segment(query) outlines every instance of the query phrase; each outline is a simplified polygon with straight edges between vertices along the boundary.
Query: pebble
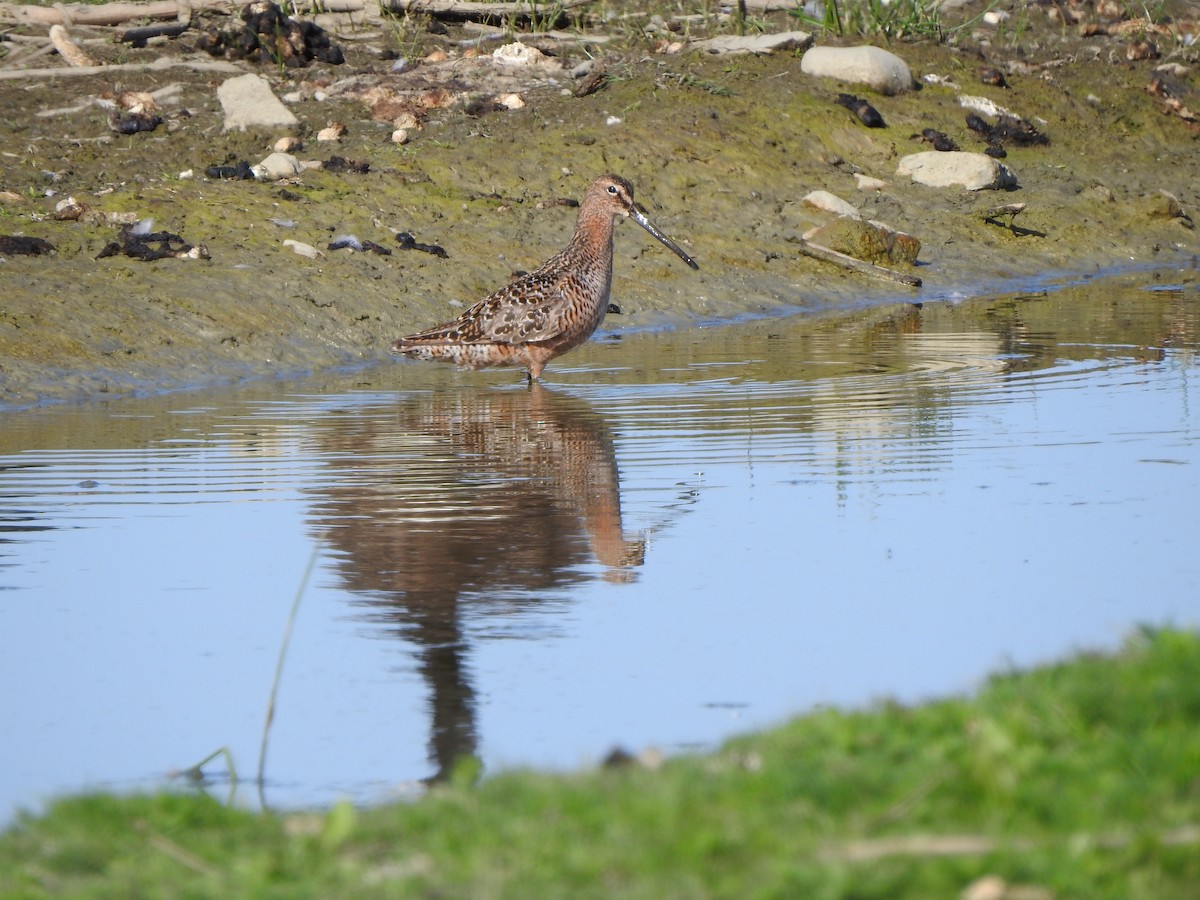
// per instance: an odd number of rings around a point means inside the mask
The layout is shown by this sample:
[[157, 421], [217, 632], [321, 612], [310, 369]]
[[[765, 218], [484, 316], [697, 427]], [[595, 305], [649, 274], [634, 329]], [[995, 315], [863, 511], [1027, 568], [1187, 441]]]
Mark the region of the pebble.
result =
[[827, 191], [819, 190], [811, 192], [802, 198], [801, 202], [805, 205], [839, 216], [848, 216], [856, 218], [861, 217], [858, 209], [848, 202]]
[[289, 154], [276, 152], [269, 155], [257, 165], [251, 166], [251, 171], [257, 180], [277, 180], [285, 178], [294, 177], [303, 171], [303, 166], [297, 158]]
[[418, 130], [422, 127], [420, 120], [416, 114], [411, 112], [407, 112], [396, 116], [391, 123], [394, 129]]
[[856, 186], [858, 190], [869, 191], [880, 191], [889, 186], [887, 182], [877, 178], [865, 175], [857, 172], [854, 176], [856, 181]]
[[537, 48], [517, 42], [501, 46], [492, 52], [493, 61], [502, 66], [523, 67], [543, 65], [549, 64], [553, 61]]
[[322, 252], [316, 248], [308, 244], [291, 239], [287, 239], [283, 241], [283, 246], [290, 248], [297, 254], [312, 259], [316, 259], [323, 256]]
[[227, 131], [254, 128], [292, 127], [298, 124], [298, 119], [274, 94], [267, 80], [256, 74], [247, 74], [228, 79], [218, 87], [217, 94], [224, 113], [223, 130]]
[[866, 85], [885, 95], [894, 95], [912, 90], [913, 80], [909, 67], [901, 58], [890, 52], [873, 46], [864, 46], [843, 48], [822, 46], [807, 50], [801, 60], [801, 72], [812, 76], [833, 78], [840, 81]]
[[303, 149], [303, 144], [301, 140], [294, 136], [285, 136], [276, 141], [273, 148], [276, 152], [285, 153], [294, 153]]
[[396, 144], [401, 145], [408, 144], [410, 137], [407, 129], [399, 128], [394, 130], [391, 137], [391, 141]]
[[344, 124], [339, 122], [334, 122], [325, 128], [320, 130], [317, 135], [317, 142], [335, 142], [339, 141], [344, 137], [348, 130]]
[[898, 165], [897, 176], [909, 176], [914, 182], [934, 187], [960, 186], [972, 191], [991, 189], [1005, 189], [1017, 186], [1017, 179], [1010, 169], [986, 154], [961, 151], [946, 152], [926, 151], [902, 157]]

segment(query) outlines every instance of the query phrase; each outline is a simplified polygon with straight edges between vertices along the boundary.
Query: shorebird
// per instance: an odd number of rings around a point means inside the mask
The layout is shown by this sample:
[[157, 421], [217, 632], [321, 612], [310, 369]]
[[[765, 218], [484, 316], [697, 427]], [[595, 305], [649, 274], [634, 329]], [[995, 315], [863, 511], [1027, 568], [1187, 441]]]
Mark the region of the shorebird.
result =
[[409, 358], [443, 360], [474, 369], [492, 366], [526, 366], [531, 381], [539, 378], [546, 363], [584, 343], [601, 324], [609, 307], [612, 276], [614, 222], [618, 216], [631, 218], [694, 269], [700, 268], [694, 260], [649, 221], [641, 207], [635, 203], [633, 186], [621, 177], [607, 173], [591, 183], [582, 202], [574, 234], [567, 247], [533, 271], [519, 277], [471, 307], [457, 319], [394, 341], [392, 350]]

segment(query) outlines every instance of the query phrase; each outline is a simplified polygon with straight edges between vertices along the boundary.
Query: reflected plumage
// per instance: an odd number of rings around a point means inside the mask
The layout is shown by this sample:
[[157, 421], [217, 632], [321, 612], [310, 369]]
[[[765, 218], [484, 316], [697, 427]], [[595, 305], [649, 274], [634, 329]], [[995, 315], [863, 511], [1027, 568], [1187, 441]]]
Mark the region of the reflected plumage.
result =
[[394, 341], [392, 351], [412, 358], [442, 360], [475, 369], [491, 366], [526, 366], [531, 380], [539, 378], [546, 363], [584, 343], [600, 325], [608, 309], [611, 293], [614, 221], [618, 216], [631, 218], [694, 269], [699, 268], [693, 259], [649, 222], [643, 210], [635, 203], [632, 184], [610, 173], [595, 180], [589, 187], [580, 208], [576, 229], [567, 247], [529, 274], [523, 275], [470, 308], [455, 320]]

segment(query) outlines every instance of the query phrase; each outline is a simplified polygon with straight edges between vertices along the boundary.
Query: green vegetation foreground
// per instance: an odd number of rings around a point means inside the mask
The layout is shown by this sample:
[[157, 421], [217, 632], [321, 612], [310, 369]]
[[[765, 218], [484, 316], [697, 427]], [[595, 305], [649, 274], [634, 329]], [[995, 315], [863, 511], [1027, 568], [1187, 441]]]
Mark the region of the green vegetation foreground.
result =
[[259, 814], [228, 808], [207, 796], [175, 793], [128, 797], [97, 795], [61, 800], [39, 817], [26, 817], [0, 837], [0, 895], [7, 897], [267, 896], [674, 897], [957, 897], [974, 882], [973, 895], [995, 897], [1194, 898], [1200, 885], [1200, 634], [1165, 629], [1137, 635], [1115, 656], [1086, 656], [1038, 670], [993, 677], [973, 699], [952, 699], [911, 708], [890, 704], [865, 712], [820, 711], [772, 731], [735, 740], [713, 755], [674, 759], [655, 771], [636, 765], [565, 777], [523, 773], [501, 774], [473, 785], [469, 774], [414, 803], [363, 811], [341, 805], [325, 815]]

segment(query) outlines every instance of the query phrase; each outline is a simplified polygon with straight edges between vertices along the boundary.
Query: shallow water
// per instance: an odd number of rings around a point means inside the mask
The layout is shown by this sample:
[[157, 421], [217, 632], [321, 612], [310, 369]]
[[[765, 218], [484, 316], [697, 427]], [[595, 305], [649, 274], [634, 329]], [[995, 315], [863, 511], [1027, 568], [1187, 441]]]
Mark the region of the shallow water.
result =
[[[1200, 625], [1196, 511], [1200, 502], [1200, 294], [1192, 274], [1169, 284], [1148, 275], [1024, 296], [864, 312], [845, 318], [780, 320], [596, 341], [551, 368], [545, 388], [527, 389], [514, 372], [470, 373], [415, 363], [294, 383], [8, 414], [0, 438], [0, 674], [6, 713], [0, 820], [66, 790], [155, 786], [223, 746], [232, 754], [244, 802], [286, 808], [407, 795], [462, 753], [477, 753], [488, 770], [517, 765], [569, 767], [596, 762], [613, 746], [686, 751], [821, 705], [925, 698], [967, 691], [989, 672], [1115, 645], [1140, 623]], [[204, 766], [209, 789], [224, 796], [227, 768], [221, 758]], [[274, 684], [274, 718], [263, 735]]]

